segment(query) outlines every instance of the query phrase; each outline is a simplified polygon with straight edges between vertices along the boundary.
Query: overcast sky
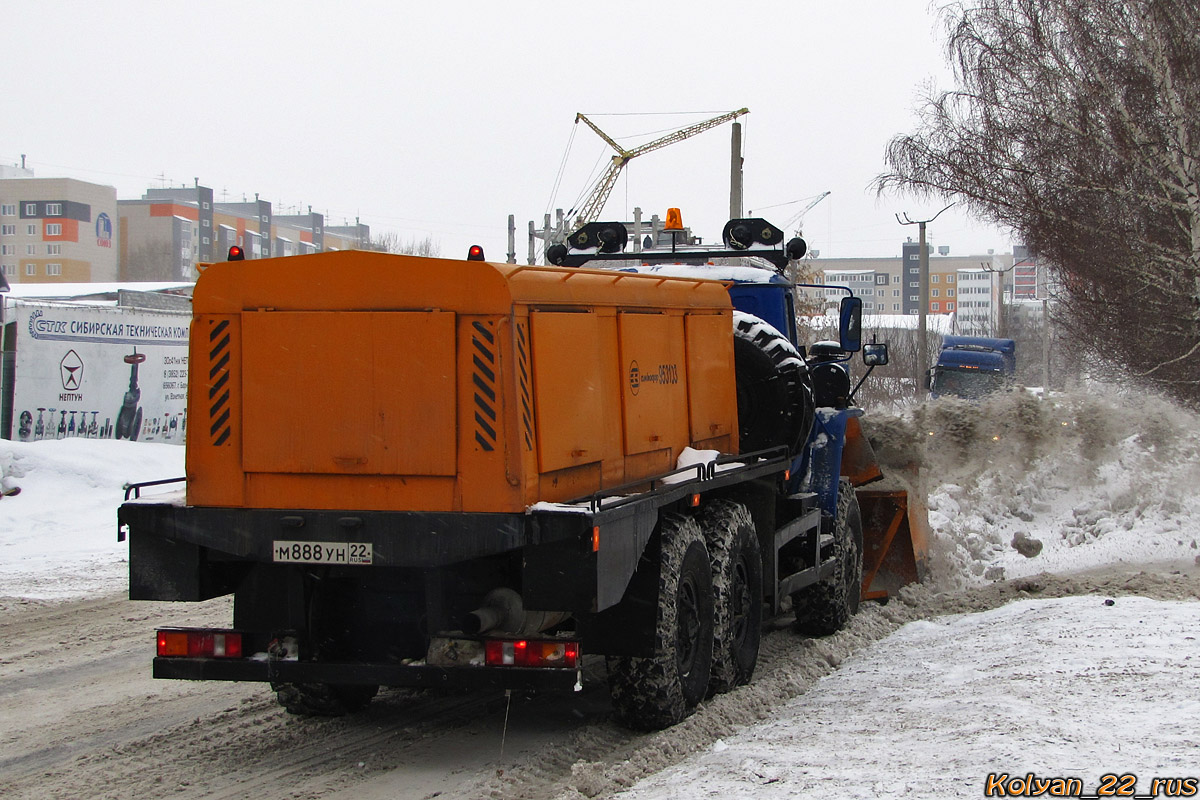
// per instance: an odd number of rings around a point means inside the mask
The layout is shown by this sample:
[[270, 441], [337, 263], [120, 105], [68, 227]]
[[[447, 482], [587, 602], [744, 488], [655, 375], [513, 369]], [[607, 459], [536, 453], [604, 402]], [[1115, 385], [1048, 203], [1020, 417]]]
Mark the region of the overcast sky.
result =
[[[875, 198], [868, 184], [883, 169], [883, 151], [891, 136], [914, 129], [918, 89], [931, 80], [948, 86], [939, 28], [926, 0], [781, 0], [777, 2], [426, 2], [115, 2], [24, 2], [7, 4], [0, 61], [7, 79], [0, 100], [0, 163], [16, 164], [23, 153], [38, 177], [68, 176], [116, 186], [119, 198], [139, 197], [150, 186], [202, 183], [232, 202], [258, 193], [280, 213], [320, 211], [332, 225], [360, 217], [376, 234], [392, 230], [405, 239], [431, 237], [445, 256], [458, 258], [472, 242], [484, 245], [489, 260], [504, 260], [508, 214], [516, 214], [518, 261], [526, 261], [528, 221], [573, 205], [612, 152], [592, 131], [573, 122], [581, 111], [630, 149], [676, 128], [744, 107], [745, 207], [781, 226], [819, 193], [831, 191], [804, 219], [804, 235], [823, 256], [893, 256], [917, 227], [900, 227], [893, 214], [931, 217], [943, 204], [906, 197]], [[630, 162], [601, 218], [631, 218], [634, 205], [647, 216], [677, 205], [696, 234], [716, 241], [728, 216], [730, 129], [728, 124]], [[951, 210], [930, 227], [931, 240], [962, 256], [1011, 249], [1011, 236]]]

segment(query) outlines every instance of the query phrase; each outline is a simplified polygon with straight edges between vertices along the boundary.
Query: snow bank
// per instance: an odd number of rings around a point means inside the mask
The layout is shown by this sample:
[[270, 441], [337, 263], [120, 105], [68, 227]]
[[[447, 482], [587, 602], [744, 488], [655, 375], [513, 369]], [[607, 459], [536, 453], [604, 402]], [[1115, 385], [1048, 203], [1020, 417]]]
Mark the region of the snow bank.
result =
[[124, 498], [123, 484], [183, 476], [184, 448], [167, 444], [72, 438], [28, 443], [0, 440], [0, 473], [5, 487], [20, 486], [21, 494], [0, 500], [0, 595], [47, 599], [84, 596], [97, 591], [120, 591], [125, 583], [126, 544], [117, 542], [116, 510]]
[[1040, 778], [1074, 776], [1092, 793], [1105, 772], [1137, 774], [1139, 792], [1149, 792], [1152, 777], [1195, 776], [1194, 720], [1200, 706], [1193, 687], [1200, 671], [1192, 656], [1197, 602], [1088, 596], [1048, 600], [1024, 600], [982, 613], [913, 622], [843, 662], [840, 669], [773, 714], [773, 719], [713, 743], [707, 750], [616, 795], [624, 800], [710, 797], [965, 798], [982, 798], [988, 773], [1024, 778], [1030, 771]]
[[870, 416], [866, 423], [883, 461], [895, 465], [917, 461], [928, 493], [933, 586], [938, 589], [964, 588], [995, 580], [1027, 576], [1044, 571], [1060, 573], [1131, 564], [1194, 565], [1198, 555], [1200, 497], [1193, 489], [1200, 480], [1200, 417], [1156, 398], [1093, 389], [1043, 399], [1017, 390], [974, 403], [947, 397], [922, 405], [901, 417]]

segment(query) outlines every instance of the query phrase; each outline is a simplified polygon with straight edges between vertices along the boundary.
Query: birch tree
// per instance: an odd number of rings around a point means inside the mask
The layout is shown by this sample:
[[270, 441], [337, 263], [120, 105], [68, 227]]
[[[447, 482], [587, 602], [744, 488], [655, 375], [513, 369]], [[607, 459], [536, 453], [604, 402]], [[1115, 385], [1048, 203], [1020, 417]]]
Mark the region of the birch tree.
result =
[[878, 178], [875, 187], [964, 200], [978, 216], [1014, 229], [1033, 250], [1059, 270], [1058, 318], [1081, 348], [1077, 358], [1110, 364], [1191, 404], [1200, 403], [1200, 0], [954, 0], [939, 7], [956, 87], [924, 93], [917, 132], [892, 139], [887, 151], [888, 172]]

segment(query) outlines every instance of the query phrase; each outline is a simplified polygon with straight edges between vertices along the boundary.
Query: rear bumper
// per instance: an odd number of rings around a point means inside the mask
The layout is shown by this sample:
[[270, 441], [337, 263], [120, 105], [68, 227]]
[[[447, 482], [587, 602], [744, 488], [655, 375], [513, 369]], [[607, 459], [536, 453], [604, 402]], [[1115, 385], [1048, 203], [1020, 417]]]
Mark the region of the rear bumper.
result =
[[153, 678], [165, 679], [206, 680], [377, 685], [394, 687], [491, 689], [571, 691], [581, 684], [581, 671], [577, 669], [502, 667], [440, 667], [424, 665], [394, 665], [276, 660], [185, 658], [156, 657], [153, 661]]

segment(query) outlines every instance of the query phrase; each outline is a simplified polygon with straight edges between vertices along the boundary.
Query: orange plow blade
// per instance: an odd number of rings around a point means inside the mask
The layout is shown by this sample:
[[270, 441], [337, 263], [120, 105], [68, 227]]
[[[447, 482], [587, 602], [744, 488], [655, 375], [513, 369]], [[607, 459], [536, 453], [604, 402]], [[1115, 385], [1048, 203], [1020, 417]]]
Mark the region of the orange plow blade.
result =
[[862, 514], [864, 543], [862, 599], [883, 600], [896, 593], [903, 585], [921, 581], [926, 575], [929, 535], [927, 510], [923, 499], [917, 494], [902, 490], [859, 489], [857, 494]]

